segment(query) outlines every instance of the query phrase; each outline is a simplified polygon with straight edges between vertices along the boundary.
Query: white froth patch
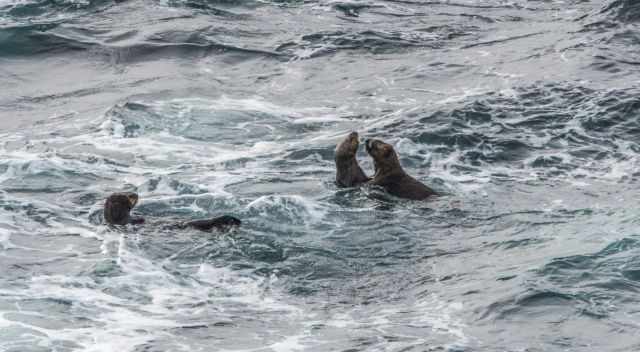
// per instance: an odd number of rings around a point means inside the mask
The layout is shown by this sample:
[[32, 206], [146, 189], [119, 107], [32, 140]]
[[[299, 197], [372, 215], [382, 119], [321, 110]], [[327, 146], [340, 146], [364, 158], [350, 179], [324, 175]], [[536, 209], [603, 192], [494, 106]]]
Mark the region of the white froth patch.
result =
[[11, 235], [11, 232], [8, 230], [0, 228], [0, 246], [5, 250], [16, 247], [10, 242]]
[[199, 267], [196, 278], [203, 283], [207, 283], [202, 288], [210, 292], [209, 299], [220, 302], [219, 308], [224, 310], [224, 304], [230, 302], [241, 303], [264, 312], [285, 312], [292, 315], [292, 319], [300, 317], [303, 313], [301, 309], [278, 299], [278, 297], [273, 295], [273, 285], [279, 280], [275, 274], [267, 278], [250, 276], [232, 270], [226, 267], [217, 267], [207, 264], [203, 264]]
[[463, 304], [460, 302], [453, 302], [449, 303], [441, 300], [435, 294], [431, 294], [427, 299], [419, 300], [416, 305], [416, 310], [423, 314], [418, 317], [418, 321], [431, 326], [433, 333], [443, 333], [451, 335], [458, 339], [457, 344], [468, 344], [469, 338], [465, 334], [463, 329], [467, 326], [461, 320], [455, 317], [458, 313], [463, 310]]
[[117, 234], [117, 233], [109, 230], [106, 226], [102, 226], [100, 232], [98, 233], [102, 241], [100, 247], [102, 255], [106, 256], [110, 256], [114, 253], [111, 252], [115, 244], [118, 250], [120, 241], [121, 234]]
[[227, 110], [250, 111], [265, 113], [275, 116], [291, 117], [295, 119], [313, 116], [324, 116], [328, 118], [335, 118], [332, 115], [333, 109], [329, 108], [316, 108], [312, 107], [304, 108], [296, 108], [274, 104], [258, 96], [248, 98], [236, 99], [224, 95], [216, 99], [193, 98], [173, 99], [168, 101], [154, 102], [149, 105], [162, 109], [168, 106], [178, 107], [187, 112], [190, 112], [196, 109], [201, 110], [209, 110], [213, 111], [220, 110]]
[[394, 145], [394, 147], [400, 156], [418, 156], [428, 161], [430, 155], [426, 155], [420, 145], [415, 143], [407, 138], [400, 138]]
[[[344, 122], [342, 116], [348, 113], [339, 109], [306, 107], [307, 108], [296, 108], [274, 104], [259, 97], [240, 99], [235, 99], [225, 96], [215, 99], [193, 98], [176, 99], [161, 101], [138, 103], [161, 115], [172, 115], [172, 121], [178, 120], [188, 120], [189, 116], [208, 112], [233, 111], [248, 113], [267, 114], [271, 116], [266, 120], [261, 122], [259, 126], [277, 131], [277, 127], [269, 125], [269, 120], [290, 125], [303, 124], [317, 124], [326, 123], [335, 124]], [[151, 145], [148, 143], [163, 137], [162, 143], [184, 147], [183, 143], [189, 146], [197, 144], [199, 149], [205, 150], [209, 160], [218, 161], [230, 160], [245, 157], [251, 157], [258, 156], [254, 152], [280, 152], [288, 147], [280, 143], [273, 143], [271, 148], [266, 148], [262, 145], [258, 146], [259, 142], [250, 150], [237, 145], [219, 145], [220, 150], [211, 150], [215, 143], [201, 143], [163, 131], [147, 134], [138, 135], [134, 138], [124, 138], [125, 128], [119, 117], [110, 115], [107, 111], [105, 121], [100, 125], [101, 135], [115, 139], [119, 149], [131, 139], [147, 138], [152, 141], [142, 143], [136, 141], [136, 145]], [[247, 130], [254, 122], [241, 122], [237, 123], [234, 127]], [[190, 150], [184, 155], [180, 155], [185, 159], [192, 159], [194, 155], [198, 156], [198, 150]], [[187, 123], [184, 127], [198, 128]], [[218, 159], [220, 155], [225, 154], [229, 156]], [[167, 153], [157, 153], [157, 157]], [[230, 125], [236, 123], [229, 120]]]
[[99, 127], [100, 131], [103, 136], [112, 136], [116, 138], [124, 138], [125, 128], [124, 124], [121, 121], [113, 119], [105, 119], [103, 123]]
[[268, 154], [280, 152], [286, 149], [286, 145], [279, 143], [267, 141], [261, 141], [254, 143], [250, 151], [255, 155]]
[[40, 298], [71, 299], [88, 303], [95, 299], [106, 302], [117, 304], [125, 303], [123, 300], [92, 289], [93, 280], [87, 277], [72, 277], [61, 275], [49, 275], [47, 276], [32, 276], [30, 288], [26, 291], [26, 297]]
[[574, 187], [581, 188], [585, 188], [590, 186], [591, 184], [587, 182], [581, 181], [579, 181], [574, 179], [569, 181]]
[[52, 228], [47, 232], [53, 235], [63, 235], [74, 234], [84, 238], [88, 238], [103, 239], [97, 232], [89, 228], [74, 226], [53, 221], [49, 223]]
[[[304, 325], [308, 327], [318, 324], [344, 331], [357, 331], [357, 336], [364, 338], [381, 335], [396, 336], [401, 336], [402, 340], [393, 342], [386, 341], [384, 346], [393, 350], [400, 350], [416, 346], [433, 345], [435, 341], [447, 341], [446, 345], [452, 347], [466, 346], [470, 344], [472, 339], [464, 333], [467, 326], [459, 316], [464, 309], [462, 302], [448, 302], [441, 300], [435, 293], [413, 300], [409, 299], [401, 303], [393, 304], [382, 303], [366, 306], [358, 306], [332, 314], [328, 319], [324, 316], [313, 316]], [[340, 338], [339, 334], [333, 338]], [[403, 330], [405, 326], [409, 330]], [[317, 336], [322, 340], [322, 336]], [[320, 318], [324, 319], [314, 320]]]
[[[128, 249], [122, 235], [117, 255], [125, 275], [108, 278], [106, 282], [99, 284], [89, 277], [70, 277], [59, 275], [33, 277], [25, 289], [0, 290], [0, 294], [9, 298], [26, 299], [59, 299], [73, 302], [74, 306], [89, 311], [94, 324], [85, 328], [49, 329], [4, 319], [4, 312], [0, 312], [0, 327], [17, 326], [46, 335], [37, 339], [42, 343], [50, 343], [54, 341], [72, 341], [81, 346], [81, 350], [94, 352], [131, 351], [140, 346], [158, 339], [172, 336], [168, 329], [181, 327], [180, 318], [195, 315], [203, 315], [203, 324], [224, 317], [237, 317], [239, 310], [247, 314], [247, 309], [263, 314], [267, 313], [290, 316], [290, 321], [297, 321], [304, 316], [302, 310], [277, 298], [273, 286], [278, 280], [275, 275], [265, 278], [240, 273], [227, 268], [217, 268], [207, 264], [201, 264], [192, 279], [178, 279], [164, 270], [161, 263], [155, 263]], [[139, 302], [125, 298], [116, 297], [106, 293], [101, 288], [109, 287], [117, 290], [121, 287], [132, 287], [143, 292], [152, 298], [150, 303]], [[273, 345], [274, 350], [287, 351], [300, 346], [295, 338], [287, 338]], [[203, 305], [193, 305], [199, 302], [213, 302]], [[30, 339], [21, 343], [28, 343], [34, 341]]]
[[474, 88], [464, 88], [453, 91], [446, 94], [448, 98], [438, 101], [434, 102], [434, 104], [441, 105], [446, 105], [463, 101], [469, 100], [473, 100], [472, 97], [478, 96], [482, 96], [492, 92], [494, 90], [489, 87], [476, 87]]
[[322, 221], [325, 217], [327, 213], [327, 209], [318, 203], [299, 195], [270, 195], [266, 196], [261, 196], [247, 205], [248, 210], [255, 212], [264, 217], [272, 217], [277, 214], [291, 222], [298, 224], [304, 224], [308, 226], [312, 223], [317, 223]]
[[278, 352], [283, 352], [304, 351], [305, 347], [302, 343], [301, 345], [301, 340], [303, 336], [288, 336], [282, 341], [273, 344], [269, 346], [273, 351]]

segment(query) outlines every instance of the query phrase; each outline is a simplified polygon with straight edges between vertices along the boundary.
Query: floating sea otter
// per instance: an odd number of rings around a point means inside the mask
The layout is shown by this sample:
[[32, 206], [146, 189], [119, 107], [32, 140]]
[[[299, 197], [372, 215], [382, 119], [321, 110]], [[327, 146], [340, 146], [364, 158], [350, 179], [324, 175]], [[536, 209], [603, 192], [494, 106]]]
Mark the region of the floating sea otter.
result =
[[[112, 225], [141, 224], [145, 222], [144, 218], [138, 217], [132, 217], [130, 213], [137, 203], [139, 198], [137, 194], [132, 192], [123, 192], [121, 193], [114, 193], [107, 198], [104, 208], [104, 218], [106, 222]], [[240, 220], [231, 216], [226, 215], [210, 219], [195, 220], [186, 222], [180, 222], [169, 225], [172, 228], [177, 228], [181, 229], [188, 228], [195, 228], [204, 231], [209, 231], [213, 229], [224, 230], [241, 224]]]
[[356, 155], [359, 144], [357, 132], [351, 132], [342, 142], [337, 145], [335, 158], [336, 164], [336, 182], [339, 187], [351, 187], [366, 183], [382, 187], [388, 193], [398, 197], [416, 200], [422, 200], [437, 194], [436, 192], [407, 174], [401, 167], [397, 154], [392, 146], [379, 140], [372, 139], [366, 141], [366, 149], [368, 153], [374, 160], [375, 175], [371, 178], [366, 176], [360, 167], [356, 159]]
[[356, 156], [359, 145], [359, 141], [357, 132], [352, 132], [340, 143], [337, 146], [335, 151], [336, 175], [336, 182], [339, 187], [352, 187], [357, 186], [370, 180], [363, 171], [359, 165]]
[[391, 145], [375, 139], [370, 139], [365, 142], [366, 149], [369, 155], [373, 158], [374, 162], [375, 175], [369, 183], [383, 188], [389, 193], [398, 197], [416, 200], [422, 200], [432, 196], [436, 195], [436, 192], [409, 175], [402, 169], [397, 154]]

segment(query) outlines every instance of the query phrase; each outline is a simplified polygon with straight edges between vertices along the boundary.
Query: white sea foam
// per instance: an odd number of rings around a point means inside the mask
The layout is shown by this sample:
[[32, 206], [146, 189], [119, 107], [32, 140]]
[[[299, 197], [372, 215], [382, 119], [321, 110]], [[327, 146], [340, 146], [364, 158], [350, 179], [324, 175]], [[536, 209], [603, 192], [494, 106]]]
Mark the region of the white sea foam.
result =
[[[13, 204], [27, 204], [55, 216], [42, 225], [19, 210], [0, 214], [0, 243], [0, 250], [12, 249], [11, 232], [13, 228], [52, 236], [74, 234], [100, 241], [100, 253], [82, 253], [74, 246], [61, 246], [49, 251], [70, 254], [90, 273], [92, 264], [102, 261], [114, 266], [114, 275], [98, 276], [36, 275], [22, 286], [0, 289], [0, 293], [6, 300], [57, 299], [71, 302], [72, 307], [89, 320], [83, 326], [51, 329], [9, 319], [12, 309], [0, 312], [0, 326], [30, 329], [46, 336], [26, 338], [22, 345], [49, 344], [62, 340], [75, 342], [81, 351], [129, 351], [164, 339], [172, 341], [171, 350], [195, 350], [189, 341], [176, 341], [181, 333], [173, 331], [183, 326], [228, 321], [238, 325], [234, 329], [245, 333], [243, 345], [234, 350], [257, 351], [293, 351], [310, 349], [325, 344], [343, 346], [355, 336], [374, 340], [381, 335], [402, 337], [396, 341], [386, 341], [372, 347], [382, 350], [398, 350], [437, 342], [451, 346], [468, 346], [473, 340], [461, 317], [465, 308], [460, 302], [447, 300], [434, 294], [414, 298], [407, 292], [402, 300], [364, 305], [333, 305], [325, 310], [285, 291], [289, 282], [275, 274], [265, 276], [215, 263], [206, 255], [187, 264], [178, 263], [180, 255], [192, 249], [207, 253], [228, 248], [208, 249], [208, 245], [223, 238], [214, 236], [156, 260], [147, 255], [144, 245], [165, 246], [170, 239], [152, 237], [160, 234], [138, 232], [131, 226], [122, 233], [75, 216], [100, 211], [102, 198], [90, 206], [76, 204], [67, 200], [67, 194], [57, 199], [0, 193], [1, 201]], [[222, 141], [206, 142], [187, 138], [167, 129], [141, 131], [130, 139], [120, 118], [106, 113], [83, 126], [73, 126], [83, 132], [73, 135], [70, 126], [66, 137], [51, 136], [45, 131], [35, 136], [13, 136], [12, 147], [0, 149], [7, 170], [0, 175], [0, 183], [47, 174], [64, 179], [66, 174], [97, 175], [105, 180], [80, 191], [106, 194], [121, 187], [137, 188], [143, 202], [169, 203], [187, 197], [196, 199], [176, 211], [205, 212], [196, 200], [206, 197], [224, 198], [250, 217], [308, 231], [318, 224], [342, 225], [332, 215], [339, 208], [318, 194], [280, 194], [238, 197], [225, 187], [251, 181], [270, 172], [279, 177], [288, 177], [287, 172], [305, 174], [305, 180], [318, 171], [333, 172], [332, 160], [301, 163], [290, 170], [273, 170], [269, 163], [293, 150], [315, 147], [330, 148], [352, 128], [359, 128], [364, 137], [372, 129], [382, 129], [418, 107], [412, 105], [368, 121], [363, 127], [360, 121], [341, 120], [337, 109], [281, 107], [259, 98], [237, 99], [223, 97], [219, 99], [182, 99], [143, 103], [153, 111], [168, 119], [209, 111], [238, 110], [270, 115], [262, 126], [277, 136], [282, 125], [325, 124], [322, 128], [305, 130], [305, 134], [265, 140], [258, 138], [236, 145]], [[441, 179], [455, 192], [480, 191], [499, 174], [507, 175], [519, 182], [538, 179], [539, 175], [530, 166], [537, 154], [525, 160], [522, 168], [493, 164], [481, 164], [475, 173], [459, 172], [450, 166], [460, 163], [464, 151], [454, 151], [444, 156], [431, 152], [439, 146], [426, 146], [396, 135], [392, 140], [400, 154], [431, 168], [407, 171]], [[631, 157], [618, 163], [613, 159], [604, 160], [610, 167], [581, 170], [590, 177], [617, 180], [636, 172], [637, 160]], [[472, 90], [440, 103], [444, 104], [483, 92]], [[543, 146], [551, 136], [542, 136], [530, 143]], [[243, 159], [240, 170], [223, 164]], [[244, 121], [238, 126], [250, 132], [254, 122]], [[182, 186], [199, 190], [197, 195], [179, 191]], [[257, 260], [253, 265], [262, 269], [271, 267]], [[19, 146], [24, 139], [32, 139], [30, 147]], [[225, 346], [212, 343], [210, 348], [223, 350]], [[369, 212], [372, 208], [361, 208], [351, 212]], [[562, 154], [563, 162], [575, 162]], [[175, 267], [186, 274], [176, 276]]]
[[[59, 299], [72, 302], [76, 306], [94, 314], [90, 318], [96, 326], [59, 329], [41, 327], [6, 319], [5, 312], [0, 312], [0, 327], [19, 326], [34, 330], [48, 337], [45, 343], [56, 341], [72, 341], [81, 346], [82, 351], [98, 352], [111, 351], [115, 348], [121, 351], [133, 351], [136, 347], [163, 337], [170, 336], [166, 329], [176, 328], [182, 325], [176, 318], [193, 314], [202, 314], [202, 309], [209, 309], [210, 313], [235, 316], [234, 310], [256, 309], [263, 314], [270, 312], [278, 315], [289, 314], [294, 321], [300, 318], [302, 310], [271, 296], [272, 284], [278, 281], [275, 276], [268, 279], [251, 277], [237, 273], [227, 268], [218, 268], [205, 264], [201, 265], [196, 274], [197, 280], [177, 280], [157, 264], [131, 251], [121, 235], [117, 255], [119, 264], [126, 275], [110, 278], [109, 286], [116, 290], [120, 287], [136, 287], [144, 291], [152, 298], [150, 303], [137, 302], [102, 292], [92, 279], [58, 275], [33, 277], [27, 288], [15, 290], [0, 289], [0, 295], [21, 299]], [[293, 341], [285, 340], [273, 346], [290, 347]], [[211, 302], [211, 305], [193, 306], [199, 302]], [[229, 303], [239, 303], [243, 306], [233, 306]]]
[[[10, 240], [11, 236], [11, 232], [10, 231], [6, 229], [0, 228], [0, 246], [5, 250], [10, 248], [14, 248], [14, 246], [11, 242]], [[2, 223], [2, 221], [0, 218], [0, 223]]]
[[339, 330], [333, 331], [329, 330], [326, 336], [317, 333], [312, 334], [306, 329], [306, 334], [295, 335], [296, 341], [302, 341], [302, 345], [312, 345], [320, 343], [327, 343], [334, 339], [341, 339], [343, 333], [352, 338], [357, 336], [361, 339], [372, 338], [376, 340], [381, 336], [402, 337], [394, 342], [386, 341], [383, 346], [371, 345], [372, 349], [397, 350], [426, 345], [433, 345], [433, 341], [448, 341], [446, 345], [462, 347], [470, 344], [472, 340], [465, 331], [468, 327], [458, 315], [463, 309], [461, 302], [445, 302], [435, 294], [431, 294], [425, 297], [399, 302], [392, 305], [384, 302], [379, 302], [374, 305], [358, 306], [347, 308], [338, 312], [324, 312], [320, 314], [310, 315], [304, 326], [310, 327], [319, 325]]
[[321, 222], [328, 212], [325, 208], [305, 197], [297, 195], [288, 195], [284, 196], [274, 195], [260, 197], [248, 204], [247, 207], [250, 211], [256, 212], [262, 216], [267, 217], [273, 216], [275, 211], [283, 218], [279, 221], [289, 224], [304, 224], [308, 226], [313, 223]]

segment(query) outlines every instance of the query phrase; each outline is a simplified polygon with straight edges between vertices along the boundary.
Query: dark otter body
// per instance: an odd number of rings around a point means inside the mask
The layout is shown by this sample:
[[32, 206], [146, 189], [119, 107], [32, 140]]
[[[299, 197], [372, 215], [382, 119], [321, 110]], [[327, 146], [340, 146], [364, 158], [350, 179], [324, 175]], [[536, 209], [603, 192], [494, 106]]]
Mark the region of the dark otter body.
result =
[[432, 196], [436, 195], [436, 192], [409, 175], [402, 169], [397, 154], [391, 145], [378, 140], [366, 140], [366, 150], [374, 161], [375, 174], [370, 184], [381, 186], [385, 191], [394, 196], [415, 200], [422, 200]]
[[145, 220], [141, 218], [131, 218], [130, 212], [137, 203], [138, 201], [138, 194], [131, 192], [123, 192], [121, 193], [114, 193], [107, 198], [104, 208], [104, 218], [107, 223], [115, 225], [125, 225], [131, 223], [141, 223]]
[[234, 217], [228, 215], [224, 215], [219, 217], [208, 219], [197, 220], [175, 224], [174, 227], [182, 229], [191, 227], [198, 229], [202, 231], [209, 231], [213, 229], [225, 229], [241, 225], [241, 221]]
[[[131, 192], [125, 192], [121, 193], [114, 193], [107, 198], [104, 208], [104, 218], [106, 222], [112, 225], [139, 224], [144, 223], [144, 219], [131, 217], [130, 213], [133, 208], [138, 202], [138, 194]], [[241, 224], [240, 220], [234, 217], [227, 215], [209, 219], [196, 220], [185, 222], [181, 222], [168, 226], [171, 228], [177, 228], [181, 229], [188, 228], [195, 228], [204, 231], [209, 231], [213, 229], [224, 230]]]
[[336, 174], [336, 184], [340, 187], [353, 187], [368, 182], [370, 179], [363, 171], [359, 165], [356, 158], [356, 154], [359, 146], [358, 135], [356, 132], [352, 132], [340, 143], [337, 146], [335, 152]]

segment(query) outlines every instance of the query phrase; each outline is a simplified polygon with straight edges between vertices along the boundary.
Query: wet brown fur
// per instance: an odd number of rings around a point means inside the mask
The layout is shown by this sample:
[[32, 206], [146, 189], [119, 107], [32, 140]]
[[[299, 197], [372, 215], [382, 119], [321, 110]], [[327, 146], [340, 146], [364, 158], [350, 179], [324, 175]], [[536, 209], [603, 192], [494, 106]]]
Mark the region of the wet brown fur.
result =
[[397, 154], [392, 146], [379, 140], [372, 139], [366, 141], [366, 147], [368, 154], [372, 157], [374, 162], [375, 174], [370, 183], [382, 187], [390, 194], [401, 198], [405, 198], [415, 200], [422, 200], [437, 194], [431, 189], [406, 173], [401, 166]]
[[354, 187], [370, 181], [359, 165], [356, 156], [358, 150], [359, 144], [358, 136], [357, 132], [352, 132], [341, 142], [337, 146], [335, 152], [336, 174], [336, 184], [340, 187]]
[[106, 199], [103, 213], [105, 221], [110, 224], [117, 225], [125, 225], [131, 223], [132, 219], [130, 215], [130, 212], [137, 203], [138, 199], [138, 194], [131, 192], [123, 192], [121, 193], [115, 193], [111, 195]]

